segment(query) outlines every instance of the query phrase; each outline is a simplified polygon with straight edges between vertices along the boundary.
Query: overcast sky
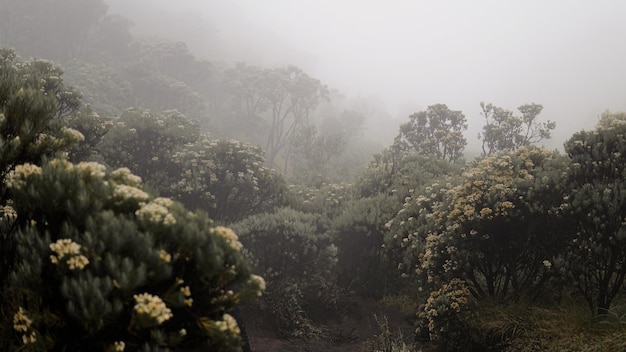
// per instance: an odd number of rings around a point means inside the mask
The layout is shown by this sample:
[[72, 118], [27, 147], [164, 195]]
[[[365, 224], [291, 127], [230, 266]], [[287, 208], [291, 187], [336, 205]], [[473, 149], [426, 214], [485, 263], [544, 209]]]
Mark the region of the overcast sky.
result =
[[[484, 0], [262, 0], [180, 0], [162, 5], [178, 12], [206, 20], [213, 27], [189, 46], [219, 45], [221, 59], [238, 60], [267, 65], [294, 64], [349, 96], [375, 96], [384, 102], [386, 110], [396, 119], [406, 119], [407, 115], [436, 103], [445, 103], [453, 110], [462, 110], [471, 124], [466, 136], [471, 144], [477, 145], [476, 136], [483, 124], [479, 104], [483, 101], [514, 110], [521, 104], [534, 102], [544, 105], [543, 119], [557, 120], [557, 127], [551, 147], [558, 147], [577, 130], [592, 128], [603, 110], [626, 110], [626, 1], [531, 0], [519, 1]], [[184, 23], [169, 23], [164, 28], [189, 25]], [[202, 51], [209, 57], [212, 50]]]

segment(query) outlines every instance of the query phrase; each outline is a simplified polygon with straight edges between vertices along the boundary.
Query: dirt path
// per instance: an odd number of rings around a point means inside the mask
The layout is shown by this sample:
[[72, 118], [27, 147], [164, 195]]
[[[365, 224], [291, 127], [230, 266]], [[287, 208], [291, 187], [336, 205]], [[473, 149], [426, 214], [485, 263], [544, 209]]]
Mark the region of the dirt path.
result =
[[413, 327], [399, 310], [381, 304], [372, 299], [362, 299], [356, 298], [344, 303], [342, 314], [315, 317], [315, 323], [326, 332], [324, 340], [290, 340], [278, 337], [273, 332], [265, 330], [261, 324], [255, 323], [254, 319], [246, 319], [246, 327], [252, 352], [287, 352], [291, 351], [306, 352], [339, 351], [350, 352], [373, 351], [366, 346], [368, 342], [376, 341], [381, 333], [379, 322], [386, 318], [390, 331], [395, 334], [401, 333], [410, 339], [413, 333]]

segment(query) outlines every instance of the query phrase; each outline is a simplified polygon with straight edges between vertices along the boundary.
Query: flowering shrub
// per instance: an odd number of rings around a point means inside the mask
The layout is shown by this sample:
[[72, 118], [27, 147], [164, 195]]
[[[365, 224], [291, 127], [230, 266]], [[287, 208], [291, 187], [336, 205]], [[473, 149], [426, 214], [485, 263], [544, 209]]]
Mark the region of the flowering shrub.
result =
[[236, 140], [216, 139], [211, 139], [204, 137], [195, 142], [179, 147], [171, 157], [171, 177], [175, 180], [170, 186], [168, 193], [190, 207], [204, 209], [215, 219], [224, 222], [230, 222], [240, 220], [249, 215], [271, 211], [277, 207], [285, 204], [286, 186], [280, 174], [264, 166], [265, 161], [264, 154], [260, 148]]
[[[119, 118], [112, 120], [113, 125], [104, 137], [98, 148], [105, 162], [113, 168], [127, 167], [134, 173], [142, 178], [145, 182], [158, 190], [162, 187], [161, 181], [168, 166], [167, 162], [175, 148], [182, 145], [195, 142], [199, 137], [198, 127], [194, 122], [175, 110], [167, 111], [160, 114], [153, 113], [146, 109], [131, 108], [123, 112]], [[165, 180], [166, 184], [173, 181]]]
[[418, 313], [418, 326], [415, 332], [419, 335], [426, 335], [432, 341], [436, 342], [440, 350], [445, 351], [456, 351], [471, 350], [468, 327], [468, 319], [470, 316], [470, 292], [464, 281], [459, 279], [454, 278], [439, 289], [431, 293], [426, 302], [421, 308]]
[[548, 231], [556, 218], [556, 210], [562, 196], [561, 179], [564, 160], [552, 152], [540, 149], [523, 147], [513, 153], [505, 153], [483, 159], [463, 174], [463, 179], [456, 185], [435, 183], [407, 198], [404, 207], [390, 223], [390, 244], [404, 249], [404, 259], [399, 265], [407, 274], [416, 273], [420, 283], [434, 289], [441, 283], [456, 277], [466, 280], [471, 293], [477, 297], [503, 297], [509, 294], [536, 293], [551, 273], [543, 263], [557, 255], [562, 243], [558, 231]]
[[142, 178], [146, 184], [162, 195], [176, 199], [192, 209], [201, 209], [208, 212], [213, 219], [226, 223], [241, 219], [249, 215], [272, 210], [276, 207], [284, 205], [286, 189], [283, 179], [278, 173], [265, 167], [264, 155], [261, 149], [235, 140], [213, 139], [199, 134], [196, 124], [176, 111], [169, 111], [162, 114], [154, 114], [146, 110], [129, 109], [117, 120], [100, 145], [100, 149], [105, 161], [110, 165], [117, 167], [127, 167]]
[[240, 301], [259, 296], [265, 285], [261, 278], [250, 273], [236, 234], [225, 227], [213, 227], [207, 217], [187, 211], [179, 204], [166, 198], [154, 198], [142, 190], [137, 178], [125, 169], [109, 171], [97, 163], [74, 164], [55, 158], [40, 167], [28, 164], [17, 166], [7, 183], [13, 198], [11, 208], [18, 217], [4, 217], [3, 221], [12, 221], [10, 238], [14, 239], [14, 255], [3, 291], [3, 310], [10, 313], [1, 325], [3, 335], [11, 338], [2, 341], [3, 349], [27, 345], [34, 350], [60, 349], [73, 350], [139, 349], [153, 349], [157, 346], [180, 349], [201, 348], [214, 350], [235, 351], [240, 349], [239, 331], [236, 323], [228, 314]]
[[228, 314], [241, 301], [259, 296], [265, 287], [263, 279], [251, 274], [235, 234], [223, 228], [215, 228], [205, 215], [189, 212], [180, 204], [165, 198], [155, 198], [143, 188], [140, 178], [125, 167], [112, 171], [95, 162], [71, 163], [65, 159], [68, 149], [84, 140], [84, 135], [63, 125], [64, 120], [77, 110], [81, 95], [63, 87], [60, 71], [48, 62], [38, 60], [24, 63], [14, 62], [15, 56], [11, 50], [0, 49], [0, 262], [0, 311], [0, 350], [122, 351], [127, 350], [166, 351], [171, 349], [241, 351], [238, 327]]
[[605, 113], [595, 130], [578, 132], [565, 144], [565, 149], [571, 159], [571, 166], [567, 169], [569, 193], [563, 197], [560, 209], [564, 214], [570, 233], [568, 250], [557, 264], [573, 285], [586, 299], [590, 309], [595, 313], [606, 314], [613, 300], [621, 293], [626, 275], [626, 213], [626, 192], [626, 149], [626, 120], [623, 114]]

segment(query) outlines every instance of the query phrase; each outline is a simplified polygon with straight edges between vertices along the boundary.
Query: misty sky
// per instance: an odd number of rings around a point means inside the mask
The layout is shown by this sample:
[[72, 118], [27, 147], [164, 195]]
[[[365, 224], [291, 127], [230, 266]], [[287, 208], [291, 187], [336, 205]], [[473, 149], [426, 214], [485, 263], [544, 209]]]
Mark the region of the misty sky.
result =
[[[190, 41], [190, 47], [212, 59], [237, 60], [269, 66], [294, 64], [350, 97], [375, 97], [385, 103], [385, 108], [393, 117], [395, 126], [409, 114], [436, 103], [445, 103], [452, 109], [463, 111], [471, 124], [466, 136], [472, 148], [479, 145], [476, 136], [484, 123], [478, 102], [483, 101], [514, 110], [521, 104], [534, 102], [544, 105], [543, 119], [557, 120], [557, 129], [550, 147], [558, 147], [577, 130], [592, 128], [603, 110], [626, 110], [626, 1], [533, 0], [519, 1], [473, 0], [436, 1], [382, 0], [181, 0], [161, 5], [184, 16], [208, 23], [204, 35]], [[166, 28], [185, 27], [190, 23], [168, 23]], [[138, 4], [154, 4], [154, 1], [136, 0]], [[210, 46], [219, 47], [212, 58]]]

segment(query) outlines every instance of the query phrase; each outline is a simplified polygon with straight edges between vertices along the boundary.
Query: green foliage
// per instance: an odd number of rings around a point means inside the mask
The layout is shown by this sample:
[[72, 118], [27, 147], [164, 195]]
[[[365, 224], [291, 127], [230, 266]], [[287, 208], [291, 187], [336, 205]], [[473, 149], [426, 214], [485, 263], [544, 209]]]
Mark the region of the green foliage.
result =
[[383, 239], [386, 232], [385, 223], [398, 211], [398, 203], [395, 197], [379, 195], [372, 197], [349, 201], [340, 213], [333, 219], [330, 229], [330, 233], [338, 247], [339, 251], [337, 270], [338, 284], [352, 291], [368, 296], [381, 296], [387, 289], [397, 289], [397, 281], [393, 279], [398, 277], [397, 267], [388, 261], [383, 254]]
[[463, 149], [467, 143], [463, 133], [467, 128], [467, 122], [465, 117], [461, 111], [455, 111], [451, 110], [444, 104], [436, 104], [428, 107], [426, 111], [415, 113], [409, 116], [410, 121], [400, 125], [400, 133], [395, 139], [392, 149], [396, 155], [401, 155], [411, 153], [416, 153], [431, 156], [445, 160], [454, 161], [462, 157]]
[[337, 216], [345, 206], [347, 202], [353, 198], [353, 192], [352, 185], [348, 184], [323, 183], [315, 187], [310, 187], [302, 185], [290, 185], [290, 206], [299, 211], [320, 215], [329, 220]]
[[601, 122], [595, 130], [590, 132], [582, 131], [575, 134], [564, 146], [571, 159], [571, 165], [568, 171], [568, 177], [570, 192], [562, 201], [572, 233], [569, 244], [569, 250], [564, 260], [564, 271], [578, 290], [587, 300], [591, 310], [603, 315], [622, 289], [626, 272], [626, 173], [626, 122], [623, 118], [623, 114], [605, 114]]
[[253, 214], [270, 211], [285, 204], [286, 186], [281, 176], [274, 171], [264, 167], [264, 155], [261, 149], [235, 140], [213, 139], [201, 135], [196, 124], [177, 111], [168, 111], [161, 114], [153, 114], [147, 110], [129, 109], [117, 120], [100, 145], [100, 152], [108, 164], [117, 167], [126, 166], [143, 178], [148, 185], [163, 195], [173, 197], [194, 209], [201, 209], [207, 211], [213, 219], [223, 222], [232, 222]]
[[367, 197], [382, 193], [391, 195], [394, 194], [402, 199], [412, 191], [427, 184], [436, 179], [446, 176], [452, 176], [460, 173], [462, 163], [452, 163], [448, 161], [431, 156], [423, 155], [416, 153], [406, 155], [394, 164], [392, 153], [386, 150], [379, 154], [375, 154], [373, 159], [367, 169], [356, 182], [355, 189], [356, 194], [362, 197]]
[[113, 125], [111, 119], [103, 117], [96, 113], [88, 106], [83, 108], [78, 112], [73, 114], [65, 119], [65, 124], [71, 128], [81, 133], [84, 138], [76, 145], [71, 148], [68, 156], [70, 161], [75, 162], [94, 160], [96, 159], [101, 160], [99, 153], [98, 148], [104, 137]]
[[[151, 348], [204, 348], [239, 351], [239, 329], [228, 313], [243, 298], [258, 295], [264, 284], [261, 279], [251, 275], [241, 252], [241, 244], [232, 230], [213, 226], [206, 216], [189, 212], [180, 205], [166, 198], [154, 198], [141, 189], [140, 180], [126, 169], [107, 171], [102, 165], [94, 163], [73, 164], [60, 159], [54, 159], [40, 167], [30, 164], [18, 165], [9, 182], [13, 207], [17, 216], [3, 244], [14, 243], [15, 249], [6, 284], [3, 288], [3, 335], [11, 337], [4, 349], [26, 345], [38, 350], [104, 350], [122, 341], [132, 351], [144, 346]], [[15, 327], [14, 318], [20, 314], [24, 316], [24, 328]]]
[[43, 158], [57, 155], [76, 143], [84, 140], [84, 136], [75, 130], [63, 126], [63, 119], [72, 115], [80, 104], [80, 94], [71, 88], [65, 86], [62, 77], [62, 70], [45, 60], [37, 60], [22, 62], [17, 61], [13, 50], [0, 48], [0, 175], [2, 200], [4, 201], [4, 180], [15, 165], [25, 162], [38, 162]]
[[260, 148], [234, 140], [219, 139], [215, 140], [204, 138], [194, 143], [185, 145], [177, 149], [172, 156], [169, 169], [174, 181], [170, 186], [171, 194], [190, 207], [204, 209], [215, 219], [224, 222], [233, 222], [254, 214], [273, 211], [276, 207], [285, 205], [286, 199], [287, 187], [281, 175], [274, 171], [264, 166], [264, 154]]
[[252, 260], [256, 265], [255, 269], [267, 279], [267, 293], [264, 297], [263, 308], [273, 316], [271, 320], [276, 326], [276, 331], [288, 336], [303, 337], [313, 335], [317, 331], [308, 317], [306, 302], [317, 309], [334, 299], [334, 275], [337, 259], [337, 248], [326, 233], [325, 224], [318, 215], [302, 213], [288, 208], [283, 208], [274, 213], [254, 215], [232, 226], [241, 237], [241, 241], [249, 251]]
[[108, 165], [114, 167], [128, 167], [134, 173], [146, 180], [149, 185], [160, 191], [168, 190], [173, 180], [168, 180], [166, 174], [173, 153], [176, 148], [197, 141], [200, 135], [196, 124], [178, 111], [166, 111], [160, 114], [156, 114], [144, 109], [131, 108], [127, 110], [117, 119], [113, 120], [113, 125], [109, 131], [103, 138], [99, 146], [100, 153]]
[[482, 115], [486, 118], [486, 123], [483, 127], [483, 132], [479, 134], [479, 138], [483, 141], [482, 145], [483, 155], [490, 155], [502, 151], [513, 151], [523, 146], [527, 146], [534, 144], [551, 137], [551, 130], [555, 129], [557, 123], [550, 121], [540, 123], [537, 116], [542, 112], [543, 106], [539, 104], [526, 104], [519, 107], [518, 109], [522, 116], [516, 116], [510, 111], [505, 109], [481, 102]]

